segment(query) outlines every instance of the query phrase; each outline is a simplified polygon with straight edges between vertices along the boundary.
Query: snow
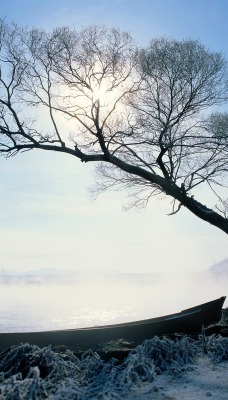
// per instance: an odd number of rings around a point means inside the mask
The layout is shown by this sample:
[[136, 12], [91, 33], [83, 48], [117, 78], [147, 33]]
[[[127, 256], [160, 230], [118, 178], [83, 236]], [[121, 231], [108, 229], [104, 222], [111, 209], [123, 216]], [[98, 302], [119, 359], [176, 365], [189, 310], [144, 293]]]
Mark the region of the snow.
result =
[[101, 399], [106, 400], [123, 399], [132, 400], [136, 399], [191, 400], [205, 399], [209, 397], [220, 400], [228, 400], [228, 338], [213, 335], [205, 339], [207, 344], [203, 347], [201, 338], [194, 340], [188, 337], [172, 340], [166, 337], [162, 338], [155, 337], [146, 341], [131, 351], [126, 358], [122, 361], [113, 358], [106, 362], [94, 351], [87, 351], [79, 358], [69, 350], [60, 354], [50, 347], [42, 348], [25, 344], [7, 349], [0, 353], [0, 400], [38, 400], [42, 399], [55, 400], [71, 399], [84, 400]]

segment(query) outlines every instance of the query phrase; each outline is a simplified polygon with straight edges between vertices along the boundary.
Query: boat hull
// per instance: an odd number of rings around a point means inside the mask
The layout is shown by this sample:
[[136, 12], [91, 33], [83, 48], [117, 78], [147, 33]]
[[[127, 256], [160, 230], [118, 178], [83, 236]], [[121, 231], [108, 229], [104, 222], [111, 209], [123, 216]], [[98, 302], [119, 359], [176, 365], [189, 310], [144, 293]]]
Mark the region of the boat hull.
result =
[[84, 350], [92, 348], [100, 344], [119, 339], [123, 339], [135, 345], [142, 343], [145, 339], [149, 339], [156, 335], [174, 334], [175, 333], [194, 334], [201, 333], [203, 324], [206, 328], [206, 326], [214, 324], [220, 320], [225, 297], [188, 309], [184, 310], [179, 313], [145, 320], [127, 323], [88, 328], [63, 330], [35, 332], [4, 333], [0, 333], [0, 350], [23, 343], [27, 343], [41, 347], [63, 345]]

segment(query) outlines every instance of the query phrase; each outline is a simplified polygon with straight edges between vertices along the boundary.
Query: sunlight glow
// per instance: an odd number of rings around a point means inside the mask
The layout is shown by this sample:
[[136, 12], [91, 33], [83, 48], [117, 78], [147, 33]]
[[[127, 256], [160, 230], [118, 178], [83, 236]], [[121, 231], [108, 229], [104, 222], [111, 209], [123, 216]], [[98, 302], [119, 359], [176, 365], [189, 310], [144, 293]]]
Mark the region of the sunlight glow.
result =
[[93, 89], [93, 101], [95, 102], [99, 101], [102, 106], [106, 104], [107, 101], [109, 96], [108, 95], [110, 94], [111, 90], [110, 91], [109, 86], [110, 85], [102, 83], [104, 84], [99, 85]]
[[111, 82], [108, 78], [104, 79], [98, 84], [94, 86], [92, 96], [92, 101], [94, 104], [99, 101], [100, 108], [101, 107], [107, 107], [113, 105], [117, 99], [121, 96], [121, 88], [119, 87], [112, 88], [112, 82]]

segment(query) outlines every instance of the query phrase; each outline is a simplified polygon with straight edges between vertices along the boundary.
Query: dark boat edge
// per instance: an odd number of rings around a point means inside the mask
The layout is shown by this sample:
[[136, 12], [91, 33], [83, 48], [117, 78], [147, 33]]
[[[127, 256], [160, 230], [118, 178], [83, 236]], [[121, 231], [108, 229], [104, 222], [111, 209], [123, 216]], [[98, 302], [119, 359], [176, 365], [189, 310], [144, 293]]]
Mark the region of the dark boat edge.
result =
[[141, 343], [146, 339], [149, 339], [156, 335], [168, 335], [178, 333], [190, 334], [193, 333], [200, 333], [203, 325], [206, 327], [216, 323], [221, 319], [223, 305], [225, 301], [226, 297], [224, 296], [219, 298], [182, 311], [177, 313], [150, 319], [125, 323], [87, 328], [34, 332], [28, 332], [0, 333], [0, 351], [9, 347], [23, 343], [27, 343], [43, 347], [50, 345], [55, 346], [59, 346], [63, 345], [73, 347], [77, 347], [85, 351], [97, 345], [109, 342], [113, 340], [123, 339], [132, 343], [136, 346]]

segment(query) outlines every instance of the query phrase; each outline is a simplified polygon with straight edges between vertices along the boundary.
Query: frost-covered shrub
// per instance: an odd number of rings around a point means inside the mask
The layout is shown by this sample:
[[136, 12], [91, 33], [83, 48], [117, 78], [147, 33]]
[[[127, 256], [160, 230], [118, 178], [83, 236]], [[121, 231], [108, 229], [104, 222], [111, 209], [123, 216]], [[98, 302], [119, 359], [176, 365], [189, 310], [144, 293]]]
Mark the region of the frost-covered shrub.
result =
[[133, 385], [142, 383], [143, 382], [152, 382], [155, 377], [155, 368], [153, 359], [147, 356], [144, 350], [143, 346], [140, 346], [135, 349], [137, 350], [132, 351], [120, 367], [119, 367], [116, 378], [120, 385], [126, 385], [131, 388]]
[[[30, 400], [47, 399], [48, 395], [46, 382], [40, 378], [40, 372], [38, 367], [33, 367], [35, 368], [31, 368], [30, 372], [26, 378], [22, 380], [22, 376], [20, 373], [12, 376], [12, 377], [7, 379], [4, 383], [4, 388], [3, 395], [5, 396], [0, 398], [7, 400]], [[51, 394], [51, 390], [49, 390], [49, 394]]]
[[116, 362], [115, 360], [106, 363], [96, 354], [91, 351], [85, 352], [80, 360], [69, 351], [64, 354], [60, 354], [56, 353], [49, 347], [41, 349], [36, 346], [26, 345], [14, 346], [0, 354], [0, 366], [2, 385], [0, 381], [0, 398], [6, 400], [26, 400], [31, 399], [35, 400], [49, 398], [56, 400], [59, 399], [91, 399], [104, 387], [109, 378], [111, 369]]
[[13, 346], [0, 354], [0, 371], [4, 373], [6, 378], [19, 373], [22, 374], [22, 378], [27, 377], [32, 367], [38, 367], [42, 378], [50, 378], [58, 380], [59, 377], [66, 376], [74, 376], [75, 374], [79, 374], [80, 371], [77, 365], [79, 362], [78, 358], [69, 352], [70, 356], [70, 359], [66, 360], [63, 355], [53, 352], [50, 346], [42, 349], [38, 347], [27, 344], [23, 344], [19, 346]]
[[132, 353], [141, 351], [148, 358], [152, 359], [155, 366], [155, 371], [159, 374], [163, 372], [168, 370], [171, 372], [176, 373], [174, 372], [180, 373], [181, 369], [186, 365], [193, 362], [195, 357], [198, 352], [198, 349], [194, 341], [188, 337], [184, 337], [179, 340], [172, 340], [166, 337], [162, 339], [155, 337], [153, 339], [147, 340], [140, 346], [139, 345]]
[[228, 338], [226, 338], [221, 336], [211, 335], [207, 340], [207, 349], [210, 355], [215, 363], [219, 363], [223, 361], [228, 361]]
[[152, 383], [157, 373], [167, 371], [179, 373], [186, 364], [192, 362], [197, 351], [197, 346], [188, 337], [175, 341], [165, 338], [161, 339], [154, 337], [134, 349], [122, 363], [118, 363], [114, 358], [107, 362], [103, 361], [97, 353], [90, 351], [85, 352], [80, 359], [69, 351], [63, 354], [56, 353], [49, 347], [41, 349], [36, 346], [31, 346], [27, 344], [10, 348], [0, 354], [0, 400], [66, 400], [100, 400], [121, 400], [127, 397], [143, 383]]

